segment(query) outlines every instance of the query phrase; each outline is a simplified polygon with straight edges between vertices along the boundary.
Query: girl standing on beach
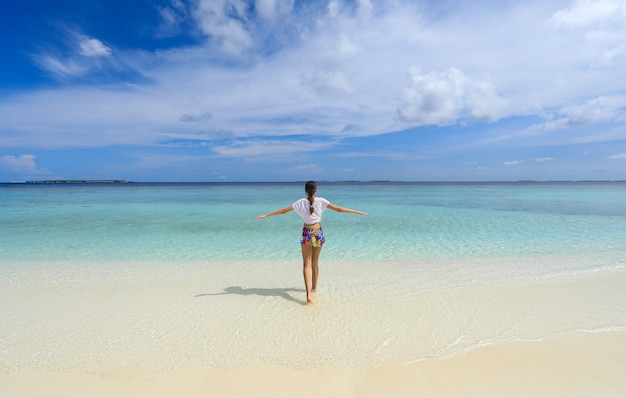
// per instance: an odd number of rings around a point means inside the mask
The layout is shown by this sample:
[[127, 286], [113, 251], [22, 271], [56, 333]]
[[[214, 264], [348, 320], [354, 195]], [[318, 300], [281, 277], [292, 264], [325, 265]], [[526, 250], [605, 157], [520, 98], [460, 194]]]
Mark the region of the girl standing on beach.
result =
[[287, 213], [293, 210], [303, 218], [304, 224], [302, 232], [301, 243], [303, 262], [303, 273], [307, 298], [307, 303], [312, 303], [312, 293], [316, 290], [319, 273], [318, 262], [322, 247], [325, 241], [321, 224], [322, 214], [327, 208], [339, 212], [366, 215], [367, 213], [334, 205], [324, 198], [316, 196], [317, 187], [315, 181], [308, 181], [305, 185], [305, 192], [308, 197], [300, 199], [289, 206], [267, 214], [262, 215], [255, 217], [261, 219]]

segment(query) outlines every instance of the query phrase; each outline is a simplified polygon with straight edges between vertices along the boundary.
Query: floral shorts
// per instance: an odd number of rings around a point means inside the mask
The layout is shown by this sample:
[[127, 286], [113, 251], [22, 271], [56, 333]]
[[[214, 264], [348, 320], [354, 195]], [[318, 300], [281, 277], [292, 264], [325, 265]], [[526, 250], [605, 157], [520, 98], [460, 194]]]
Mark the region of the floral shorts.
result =
[[309, 245], [312, 247], [321, 247], [325, 243], [325, 239], [322, 228], [311, 228], [303, 227], [302, 235], [300, 243], [303, 245]]

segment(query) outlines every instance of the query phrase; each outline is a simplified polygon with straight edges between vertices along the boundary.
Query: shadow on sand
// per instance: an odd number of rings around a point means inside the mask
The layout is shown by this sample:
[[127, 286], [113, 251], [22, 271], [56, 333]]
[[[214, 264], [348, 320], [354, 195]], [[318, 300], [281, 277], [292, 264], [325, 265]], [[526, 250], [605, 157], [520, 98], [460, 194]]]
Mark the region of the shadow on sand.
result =
[[219, 293], [209, 293], [199, 294], [193, 297], [195, 297], [229, 295], [243, 295], [241, 296], [255, 295], [267, 297], [280, 297], [286, 300], [294, 302], [299, 304], [306, 305], [306, 301], [299, 300], [288, 293], [295, 292], [301, 293], [306, 291], [304, 289], [286, 288], [247, 288], [245, 289], [239, 286], [232, 286], [224, 289], [224, 291]]

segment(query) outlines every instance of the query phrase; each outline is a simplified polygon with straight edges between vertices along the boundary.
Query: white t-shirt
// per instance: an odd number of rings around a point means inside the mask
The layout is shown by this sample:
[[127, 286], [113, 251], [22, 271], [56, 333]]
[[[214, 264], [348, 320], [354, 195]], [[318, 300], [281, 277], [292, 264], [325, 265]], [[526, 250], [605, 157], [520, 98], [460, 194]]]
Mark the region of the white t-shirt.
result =
[[314, 224], [321, 221], [323, 212], [327, 207], [330, 202], [322, 197], [316, 197], [313, 204], [314, 209], [314, 213], [310, 215], [310, 203], [308, 199], [304, 198], [300, 199], [292, 204], [292, 207], [297, 214], [301, 216], [305, 224]]

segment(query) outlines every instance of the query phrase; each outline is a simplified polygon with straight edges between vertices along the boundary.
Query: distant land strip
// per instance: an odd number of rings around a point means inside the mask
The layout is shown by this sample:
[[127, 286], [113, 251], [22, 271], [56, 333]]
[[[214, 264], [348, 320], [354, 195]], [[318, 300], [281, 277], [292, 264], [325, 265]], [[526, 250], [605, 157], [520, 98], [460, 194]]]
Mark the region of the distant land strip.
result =
[[30, 181], [26, 181], [23, 183], [32, 184], [69, 184], [92, 183], [128, 183], [128, 180], [34, 180]]

